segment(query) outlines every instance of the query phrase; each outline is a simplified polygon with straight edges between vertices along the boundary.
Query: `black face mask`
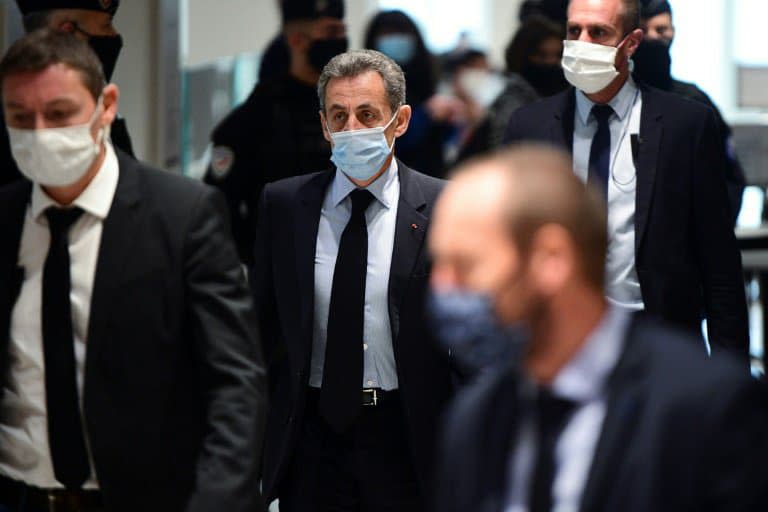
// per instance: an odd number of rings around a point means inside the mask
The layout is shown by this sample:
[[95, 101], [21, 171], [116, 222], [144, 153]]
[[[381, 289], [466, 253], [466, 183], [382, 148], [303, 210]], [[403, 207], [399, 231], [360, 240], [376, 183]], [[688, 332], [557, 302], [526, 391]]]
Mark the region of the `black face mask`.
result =
[[544, 97], [553, 95], [564, 90], [568, 87], [568, 83], [565, 78], [563, 70], [560, 65], [545, 65], [535, 64], [528, 62], [521, 71], [521, 75], [531, 84], [540, 96]]
[[637, 79], [651, 86], [664, 90], [669, 90], [672, 86], [670, 49], [669, 44], [664, 41], [656, 40], [644, 40], [640, 45], [632, 57], [634, 64], [634, 74]]
[[346, 52], [348, 48], [348, 40], [345, 36], [341, 38], [327, 39], [319, 39], [314, 41], [310, 47], [307, 55], [310, 65], [318, 72], [322, 72], [323, 69], [332, 58], [339, 54]]
[[92, 35], [75, 25], [75, 30], [88, 37], [88, 43], [101, 62], [106, 81], [110, 82], [120, 53], [123, 45], [123, 40], [120, 35], [108, 36]]

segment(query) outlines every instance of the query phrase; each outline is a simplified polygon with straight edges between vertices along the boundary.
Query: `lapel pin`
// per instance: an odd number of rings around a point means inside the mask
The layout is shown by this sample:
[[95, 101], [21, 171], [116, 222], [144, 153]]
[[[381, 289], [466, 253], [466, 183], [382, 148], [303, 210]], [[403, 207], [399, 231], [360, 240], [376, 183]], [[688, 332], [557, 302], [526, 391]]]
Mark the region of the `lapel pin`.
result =
[[411, 229], [416, 230], [418, 229], [418, 225], [414, 223], [412, 224], [411, 225]]

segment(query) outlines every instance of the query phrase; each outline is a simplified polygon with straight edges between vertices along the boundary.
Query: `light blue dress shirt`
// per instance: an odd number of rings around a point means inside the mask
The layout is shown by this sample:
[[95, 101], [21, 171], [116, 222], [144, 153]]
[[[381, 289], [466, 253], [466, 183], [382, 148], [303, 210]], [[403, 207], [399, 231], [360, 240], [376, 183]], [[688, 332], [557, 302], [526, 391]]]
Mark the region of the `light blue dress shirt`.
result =
[[[640, 286], [635, 264], [635, 219], [637, 179], [632, 150], [631, 136], [639, 136], [642, 104], [642, 97], [631, 76], [615, 97], [608, 103], [615, 111], [608, 121], [611, 136], [610, 173], [608, 188], [608, 227], [609, 241], [606, 263], [606, 296], [612, 303], [633, 310], [644, 310]], [[575, 172], [583, 181], [587, 181], [592, 140], [597, 130], [597, 122], [591, 112], [594, 103], [581, 92], [577, 90], [574, 126], [573, 154]]]
[[[596, 329], [592, 332], [580, 350], [557, 375], [551, 387], [553, 395], [570, 400], [576, 404], [574, 413], [566, 424], [555, 446], [555, 473], [553, 483], [553, 512], [578, 512], [607, 410], [607, 395], [606, 382], [619, 361], [624, 345], [624, 340], [630, 319], [630, 314], [625, 308], [611, 306]], [[510, 460], [509, 480], [505, 512], [527, 512], [530, 486], [535, 464], [536, 425], [531, 413], [522, 413], [513, 455]], [[535, 397], [535, 387], [528, 381], [521, 389], [521, 400], [531, 402]]]
[[[368, 234], [368, 255], [364, 312], [364, 338], [359, 342], [363, 345], [364, 363], [362, 388], [380, 388], [386, 390], [398, 389], [398, 381], [392, 341], [392, 336], [389, 312], [389, 278], [393, 251], [397, 211], [400, 194], [400, 185], [397, 162], [394, 157], [388, 170], [366, 188], [375, 198], [365, 212]], [[334, 271], [342, 234], [351, 216], [351, 199], [348, 195], [357, 187], [338, 169], [323, 201], [318, 230], [315, 258], [315, 275], [313, 337], [309, 386], [320, 388], [322, 383], [327, 337], [327, 326]]]

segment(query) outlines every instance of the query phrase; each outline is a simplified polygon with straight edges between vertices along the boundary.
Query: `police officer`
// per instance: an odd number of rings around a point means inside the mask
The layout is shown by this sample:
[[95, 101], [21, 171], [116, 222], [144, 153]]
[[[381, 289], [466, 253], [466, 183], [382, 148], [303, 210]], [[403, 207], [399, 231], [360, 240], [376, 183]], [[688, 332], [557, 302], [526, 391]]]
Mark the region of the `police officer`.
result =
[[[87, 41], [101, 62], [106, 79], [110, 82], [123, 42], [122, 38], [113, 25], [112, 20], [119, 6], [119, 0], [15, 0], [23, 17], [24, 28], [28, 32], [47, 27], [66, 32], [71, 32]], [[0, 115], [0, 187], [21, 177], [10, 151], [7, 132], [2, 115]], [[111, 127], [111, 138], [114, 146], [133, 157], [133, 149], [124, 119], [116, 118]]]
[[232, 221], [232, 227], [242, 261], [252, 263], [256, 206], [261, 189], [266, 183], [287, 177], [330, 168], [330, 148], [323, 136], [318, 114], [320, 108], [316, 88], [320, 72], [331, 58], [347, 49], [346, 27], [343, 21], [344, 11], [344, 0], [283, 0], [281, 4], [283, 24], [283, 34], [290, 53], [290, 67], [288, 73], [259, 83], [245, 103], [234, 110], [216, 127], [212, 135], [212, 160], [204, 181], [221, 189], [227, 197]]

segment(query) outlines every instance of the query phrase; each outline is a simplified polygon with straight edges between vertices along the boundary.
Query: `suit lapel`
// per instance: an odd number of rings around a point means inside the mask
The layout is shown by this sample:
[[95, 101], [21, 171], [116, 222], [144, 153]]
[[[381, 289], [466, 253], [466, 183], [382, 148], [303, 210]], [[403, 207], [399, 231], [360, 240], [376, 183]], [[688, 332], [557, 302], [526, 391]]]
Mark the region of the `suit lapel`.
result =
[[575, 89], [571, 88], [562, 94], [560, 103], [555, 110], [553, 122], [550, 129], [550, 136], [554, 145], [562, 148], [570, 154], [573, 150], [573, 137], [575, 109]]
[[423, 193], [418, 183], [413, 178], [413, 171], [398, 161], [400, 188], [400, 195], [396, 220], [395, 235], [389, 282], [388, 305], [393, 343], [397, 342], [400, 324], [400, 306], [412, 274], [421, 253], [427, 226], [428, 220], [422, 212], [426, 204]]
[[638, 321], [636, 316], [632, 321], [627, 333], [624, 353], [616, 369], [607, 383], [607, 389], [611, 390], [608, 397], [606, 415], [583, 494], [580, 510], [587, 512], [614, 509], [607, 500], [610, 495], [633, 435], [634, 430], [644, 407], [646, 397], [644, 391], [645, 367], [643, 357], [643, 344], [638, 335]]
[[107, 339], [106, 332], [107, 322], [111, 314], [113, 285], [118, 277], [122, 275], [127, 259], [131, 256], [135, 256], [131, 249], [132, 240], [137, 236], [137, 230], [139, 226], [140, 186], [137, 163], [118, 151], [119, 177], [114, 198], [108, 214], [104, 221], [92, 292], [90, 323], [88, 330], [88, 352], [86, 366], [86, 376], [91, 362], [96, 359], [102, 345], [102, 341]]
[[299, 206], [295, 219], [295, 252], [297, 276], [298, 295], [300, 303], [300, 317], [302, 337], [306, 344], [306, 354], [311, 354], [312, 332], [312, 321], [314, 313], [315, 257], [317, 238], [321, 210], [325, 192], [334, 175], [333, 170], [316, 175], [306, 183], [299, 192]]
[[657, 107], [653, 93], [646, 86], [638, 85], [641, 91], [643, 103], [642, 107], [640, 131], [639, 137], [640, 141], [637, 162], [637, 182], [635, 228], [635, 241], [636, 251], [640, 248], [644, 237], [653, 197], [653, 190], [657, 169], [658, 159], [663, 132], [662, 113]]

